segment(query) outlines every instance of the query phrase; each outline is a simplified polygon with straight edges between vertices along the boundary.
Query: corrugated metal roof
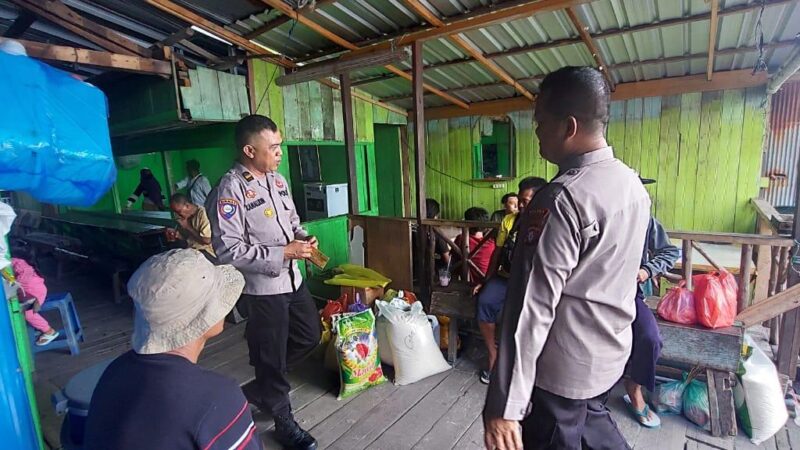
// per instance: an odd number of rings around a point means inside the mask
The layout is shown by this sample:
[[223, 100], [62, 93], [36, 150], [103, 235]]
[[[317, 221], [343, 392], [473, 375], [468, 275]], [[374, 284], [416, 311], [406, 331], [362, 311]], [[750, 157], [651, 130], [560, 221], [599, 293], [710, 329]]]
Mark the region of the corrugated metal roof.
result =
[[[710, 6], [706, 0], [597, 0], [575, 7], [576, 14], [594, 37], [602, 59], [609, 65], [612, 78], [617, 83], [702, 73], [706, 70], [706, 56], [710, 23], [707, 17]], [[465, 32], [459, 35], [472, 44], [528, 89], [536, 90], [537, 77], [567, 65], [591, 65], [595, 62], [564, 11], [553, 11]], [[402, 0], [318, 0], [313, 8], [307, 6], [301, 11], [306, 17], [345, 39], [359, 46], [429, 26]], [[485, 67], [471, 59], [464, 50], [446, 37], [426, 41], [424, 49], [425, 81], [469, 103], [520, 95]], [[72, 7], [148, 45], [188, 25], [184, 22], [138, 0], [63, 0]], [[722, 71], [754, 67], [757, 61], [756, 36], [761, 0], [721, 0], [715, 70]], [[239, 34], [246, 34], [280, 17], [280, 13], [251, 0], [172, 0]], [[764, 56], [770, 70], [775, 70], [789, 55], [792, 43], [800, 31], [800, 7], [797, 1], [769, 0], [761, 21], [767, 49]], [[255, 42], [295, 59], [330, 57], [343, 50], [305, 25], [288, 21], [254, 38]], [[359, 85], [360, 89], [403, 105], [407, 102], [400, 97], [411, 93], [410, 83], [381, 68], [357, 71], [352, 76], [354, 82], [386, 75], [377, 81]], [[489, 6], [496, 8], [518, 0], [421, 0], [422, 4], [446, 22]], [[221, 56], [226, 54], [225, 44], [197, 34], [193, 41]], [[0, 0], [0, 32], [13, 21], [7, 12], [17, 10], [9, 0]], [[46, 33], [39, 23], [28, 37], [38, 38]], [[442, 103], [441, 99], [428, 95], [425, 104], [432, 106]], [[93, 8], [108, 13], [108, 18], [98, 18]], [[410, 63], [402, 63], [399, 67], [410, 71]], [[635, 29], [647, 25], [646, 31]], [[74, 42], [84, 44], [73, 35]]]
[[788, 83], [772, 97], [770, 112], [769, 129], [762, 167], [762, 175], [770, 179], [768, 188], [764, 192], [764, 196], [773, 206], [794, 206], [798, 176], [798, 158], [800, 158], [800, 82]]

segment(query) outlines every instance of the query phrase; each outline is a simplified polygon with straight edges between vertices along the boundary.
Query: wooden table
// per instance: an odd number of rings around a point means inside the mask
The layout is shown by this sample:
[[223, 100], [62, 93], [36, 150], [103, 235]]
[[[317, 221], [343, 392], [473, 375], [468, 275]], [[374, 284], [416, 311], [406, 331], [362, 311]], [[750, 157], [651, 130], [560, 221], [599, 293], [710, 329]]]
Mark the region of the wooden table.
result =
[[164, 226], [126, 220], [122, 218], [109, 217], [104, 215], [95, 214], [83, 212], [70, 212], [54, 217], [45, 217], [42, 219], [46, 220], [71, 224], [105, 229], [127, 233], [136, 236], [143, 236], [159, 234], [164, 232]]
[[[741, 246], [733, 244], [721, 244], [699, 243], [697, 244], [718, 264], [734, 275], [738, 275], [740, 271], [741, 259]], [[701, 272], [711, 272], [716, 270], [705, 257], [695, 250], [692, 254], [692, 266], [693, 270]], [[683, 245], [681, 239], [671, 239], [672, 244], [679, 248]], [[675, 269], [682, 269], [682, 263], [679, 259], [675, 266]], [[755, 272], [755, 268], [751, 268], [751, 275]]]
[[459, 280], [452, 280], [447, 287], [438, 286], [434, 287], [432, 292], [430, 310], [431, 314], [445, 316], [450, 319], [448, 331], [448, 359], [451, 364], [455, 364], [457, 357], [458, 327], [458, 320], [471, 320], [475, 318], [476, 314], [476, 302], [473, 298], [472, 293], [473, 288], [466, 282]]

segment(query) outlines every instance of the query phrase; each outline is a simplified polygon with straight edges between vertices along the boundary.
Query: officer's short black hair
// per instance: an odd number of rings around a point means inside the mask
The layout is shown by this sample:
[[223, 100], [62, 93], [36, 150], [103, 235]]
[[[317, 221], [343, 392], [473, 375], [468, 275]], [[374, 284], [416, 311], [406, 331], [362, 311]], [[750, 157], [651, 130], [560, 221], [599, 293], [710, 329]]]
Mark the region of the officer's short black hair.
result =
[[186, 162], [186, 166], [189, 171], [195, 171], [199, 172], [200, 170], [200, 162], [195, 159], [191, 159]]
[[580, 124], [594, 132], [604, 130], [609, 120], [610, 91], [605, 79], [600, 71], [591, 67], [579, 67], [567, 66], [547, 75], [540, 85], [540, 91], [537, 101], [540, 107], [559, 118], [575, 117]]
[[429, 198], [425, 200], [426, 208], [426, 219], [432, 219], [439, 215], [440, 211], [440, 204], [434, 199]]
[[501, 204], [506, 205], [506, 204], [510, 198], [514, 197], [518, 197], [518, 194], [515, 192], [510, 192], [502, 196], [501, 203]]
[[535, 191], [537, 191], [544, 187], [548, 182], [542, 178], [538, 177], [527, 177], [519, 182], [518, 187], [518, 192], [521, 193], [527, 190], [532, 189]]
[[266, 116], [254, 114], [244, 117], [236, 124], [235, 131], [235, 140], [236, 146], [239, 151], [246, 145], [250, 144], [253, 136], [258, 134], [265, 130], [273, 132], [277, 132], [278, 130], [277, 124], [272, 120]]
[[187, 204], [191, 204], [191, 200], [189, 199], [187, 195], [180, 193], [176, 193], [170, 197], [170, 204], [180, 205]]

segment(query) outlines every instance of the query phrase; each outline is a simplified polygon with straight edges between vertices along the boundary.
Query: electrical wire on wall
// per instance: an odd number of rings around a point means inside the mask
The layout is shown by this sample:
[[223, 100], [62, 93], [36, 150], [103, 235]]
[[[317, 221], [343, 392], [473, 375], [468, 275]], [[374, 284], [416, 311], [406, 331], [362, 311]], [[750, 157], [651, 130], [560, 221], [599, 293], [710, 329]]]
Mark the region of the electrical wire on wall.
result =
[[[262, 104], [265, 99], [266, 99], [269, 89], [274, 82], [279, 71], [279, 67], [276, 66], [274, 71], [270, 79], [267, 83], [263, 91], [259, 97], [259, 99], [256, 105], [255, 111], [252, 113], [255, 114], [259, 111]], [[298, 22], [295, 18], [293, 21], [288, 33], [288, 38], [291, 39], [293, 31]]]
[[760, 71], [767, 71], [768, 69], [765, 57], [763, 24], [762, 21], [766, 5], [766, 0], [761, 0], [761, 4], [754, 32], [755, 34], [756, 47], [758, 52], [758, 56], [752, 72], [754, 75]]

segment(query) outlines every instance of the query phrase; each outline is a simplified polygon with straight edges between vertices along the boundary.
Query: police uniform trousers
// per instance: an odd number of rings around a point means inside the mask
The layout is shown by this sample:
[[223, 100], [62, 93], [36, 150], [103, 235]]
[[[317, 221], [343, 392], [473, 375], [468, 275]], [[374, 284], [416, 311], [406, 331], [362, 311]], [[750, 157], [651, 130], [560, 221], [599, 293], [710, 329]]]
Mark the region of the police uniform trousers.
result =
[[606, 406], [609, 392], [593, 398], [581, 400], [570, 399], [559, 396], [536, 387], [532, 397], [532, 413], [522, 421], [522, 437], [525, 450], [560, 450], [601, 449], [617, 450], [630, 449], [624, 437], [618, 429]]
[[264, 412], [270, 413], [275, 417], [284, 416], [292, 412], [289, 397], [290, 385], [286, 377], [286, 371], [311, 353], [319, 343], [321, 335], [321, 324], [316, 306], [305, 284], [302, 284], [296, 292], [276, 295], [242, 295], [248, 314], [248, 321], [245, 332], [249, 350], [250, 363], [255, 369], [256, 398], [254, 402]]
[[656, 365], [659, 358], [662, 346], [662, 342], [657, 322], [655, 316], [644, 301], [644, 298], [640, 290], [635, 300], [636, 306], [636, 317], [632, 325], [632, 350], [627, 369], [627, 374], [632, 381], [644, 387], [651, 392], [655, 390]]

